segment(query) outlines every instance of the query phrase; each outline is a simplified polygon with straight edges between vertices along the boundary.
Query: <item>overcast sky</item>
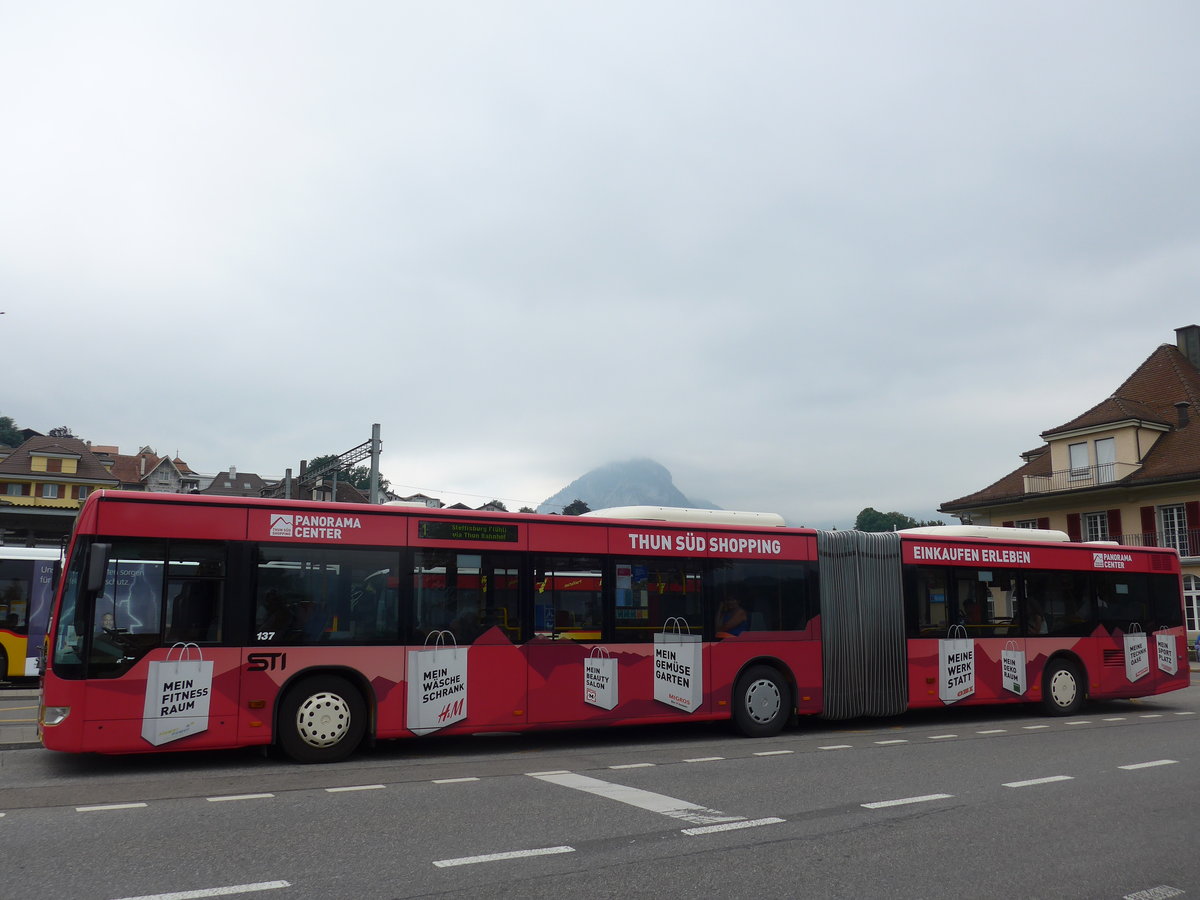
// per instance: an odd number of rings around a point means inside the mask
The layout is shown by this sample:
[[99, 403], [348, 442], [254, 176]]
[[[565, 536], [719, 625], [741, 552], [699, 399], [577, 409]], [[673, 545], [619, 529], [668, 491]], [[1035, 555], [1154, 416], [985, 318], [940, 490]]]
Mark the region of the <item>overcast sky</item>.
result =
[[1200, 321], [1200, 52], [1200, 5], [1189, 2], [646, 2], [30, 3], [0, 0], [0, 413], [42, 433], [57, 425], [130, 454], [147, 444], [209, 474], [230, 467], [274, 477], [303, 459], [353, 448], [382, 424], [384, 474], [401, 494], [422, 491], [452, 501], [534, 506], [595, 465], [640, 456], [663, 463], [683, 492], [729, 508], [779, 511], [795, 524], [848, 527], [864, 506], [922, 517], [1010, 472], [1047, 431], [1104, 399], [1177, 327]]

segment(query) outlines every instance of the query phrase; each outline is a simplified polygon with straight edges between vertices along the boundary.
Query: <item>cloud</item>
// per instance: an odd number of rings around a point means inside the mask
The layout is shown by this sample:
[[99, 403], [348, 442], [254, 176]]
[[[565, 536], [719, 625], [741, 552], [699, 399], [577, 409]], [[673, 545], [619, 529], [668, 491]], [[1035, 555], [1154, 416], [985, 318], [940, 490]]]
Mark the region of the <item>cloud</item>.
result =
[[0, 15], [0, 115], [11, 126], [0, 150], [0, 336], [4, 357], [1, 413], [42, 431], [62, 423], [96, 442], [179, 451], [195, 468], [279, 474], [302, 459], [355, 446], [382, 424], [387, 478], [429, 492], [539, 502], [596, 464], [644, 455], [664, 463], [684, 491], [729, 507], [775, 509], [806, 525], [846, 525], [866, 505], [922, 516], [1012, 470], [1041, 433], [1101, 400], [1193, 314], [1200, 245], [1192, 160], [1197, 156], [1195, 7], [1160, 3], [1153, 17], [1121, 3], [914, 5], [538, 3], [444, 7], [364, 2], [325, 7], [216, 4], [7, 7]]

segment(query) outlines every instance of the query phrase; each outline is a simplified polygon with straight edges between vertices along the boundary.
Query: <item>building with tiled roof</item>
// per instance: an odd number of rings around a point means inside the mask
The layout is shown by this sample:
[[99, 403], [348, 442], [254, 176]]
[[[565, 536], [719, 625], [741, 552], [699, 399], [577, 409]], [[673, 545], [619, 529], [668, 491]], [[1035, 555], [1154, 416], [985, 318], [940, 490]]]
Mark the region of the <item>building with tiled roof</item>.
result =
[[235, 496], [256, 497], [269, 496], [274, 487], [275, 480], [269, 481], [254, 473], [242, 472], [237, 471], [236, 467], [232, 467], [217, 474], [208, 486], [198, 491], [198, 493], [225, 496]]
[[101, 457], [92, 452], [86, 443], [76, 438], [37, 435], [28, 439], [0, 460], [0, 540], [6, 543], [31, 543], [59, 539], [69, 532], [77, 511], [88, 494], [97, 489], [117, 487], [119, 483]]
[[1200, 629], [1200, 325], [1176, 329], [1176, 344], [1162, 344], [1107, 398], [1071, 420], [1041, 433], [1044, 444], [1021, 454], [1023, 464], [987, 487], [941, 505], [940, 511], [974, 524], [1060, 529], [1076, 540], [1177, 548], [1182, 557], [1188, 630], [1193, 638]]
[[181, 458], [160, 457], [153, 449], [147, 446], [134, 455], [124, 455], [114, 452], [109, 455], [112, 461], [111, 471], [120, 481], [120, 488], [124, 490], [187, 493], [201, 490], [206, 479], [191, 470]]

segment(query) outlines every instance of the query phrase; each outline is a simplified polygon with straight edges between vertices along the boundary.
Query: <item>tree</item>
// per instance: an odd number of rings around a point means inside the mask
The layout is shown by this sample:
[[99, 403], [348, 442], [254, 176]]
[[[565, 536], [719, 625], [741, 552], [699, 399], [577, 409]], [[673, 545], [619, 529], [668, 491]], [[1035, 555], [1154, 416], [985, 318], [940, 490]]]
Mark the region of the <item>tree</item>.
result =
[[[365, 492], [370, 490], [370, 466], [356, 466], [338, 471], [337, 476], [339, 481], [346, 482]], [[336, 455], [326, 455], [314, 458], [309, 462], [307, 471], [311, 471], [336, 462], [338, 458]], [[390, 487], [390, 482], [381, 475], [379, 481], [380, 492], [387, 491]], [[327, 478], [332, 478], [332, 473]]]
[[4, 445], [12, 447], [16, 447], [23, 443], [24, 438], [11, 417], [3, 416], [0, 419], [0, 445]]
[[868, 506], [859, 513], [854, 526], [855, 530], [867, 532], [883, 532], [923, 526], [938, 526], [946, 524], [938, 520], [919, 521], [896, 511], [884, 513]]
[[65, 438], [72, 438], [76, 437], [72, 432], [70, 428], [66, 426], [60, 426], [53, 428], [51, 428], [47, 436]]
[[535, 513], [534, 509], [528, 506], [522, 506], [517, 512], [524, 513]]
[[589, 506], [582, 500], [577, 498], [563, 508], [563, 514], [568, 515], [577, 516], [590, 511]]
[[489, 507], [496, 511], [508, 511], [506, 505], [501, 501], [495, 499], [485, 504], [485, 507]]

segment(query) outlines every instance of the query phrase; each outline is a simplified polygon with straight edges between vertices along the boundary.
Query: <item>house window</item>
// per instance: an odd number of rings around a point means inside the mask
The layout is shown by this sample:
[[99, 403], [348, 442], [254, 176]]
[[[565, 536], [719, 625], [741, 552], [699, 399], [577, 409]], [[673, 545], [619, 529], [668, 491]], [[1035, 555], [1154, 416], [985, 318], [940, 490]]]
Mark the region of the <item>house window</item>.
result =
[[1028, 529], [1038, 529], [1038, 524], [1036, 519], [1027, 519], [1025, 520], [1017, 520], [1014, 527]]
[[1083, 537], [1084, 541], [1109, 541], [1108, 521], [1107, 512], [1094, 512], [1092, 513], [1084, 513], [1082, 517]]
[[59, 486], [56, 484], [45, 484], [42, 488], [42, 494], [43, 498], [52, 499], [57, 499], [59, 496]]
[[1089, 473], [1089, 460], [1088, 447], [1086, 442], [1069, 445], [1069, 455], [1070, 473], [1073, 478], [1078, 477], [1086, 477]]
[[90, 492], [90, 488], [86, 486], [79, 486], [76, 490], [76, 495], [78, 499], [82, 500], [86, 498]]
[[1186, 622], [1187, 631], [1200, 631], [1200, 577], [1188, 574], [1183, 576], [1183, 582]]
[[1096, 464], [1097, 468], [1096, 481], [1102, 483], [1110, 482], [1116, 480], [1116, 462], [1115, 437], [1095, 440]]
[[1184, 504], [1159, 507], [1160, 527], [1160, 545], [1166, 547], [1173, 547], [1183, 556], [1189, 556], [1189, 546], [1186, 513]]
[[6, 492], [7, 496], [22, 496], [23, 494], [22, 485], [18, 483], [8, 483], [6, 487]]

